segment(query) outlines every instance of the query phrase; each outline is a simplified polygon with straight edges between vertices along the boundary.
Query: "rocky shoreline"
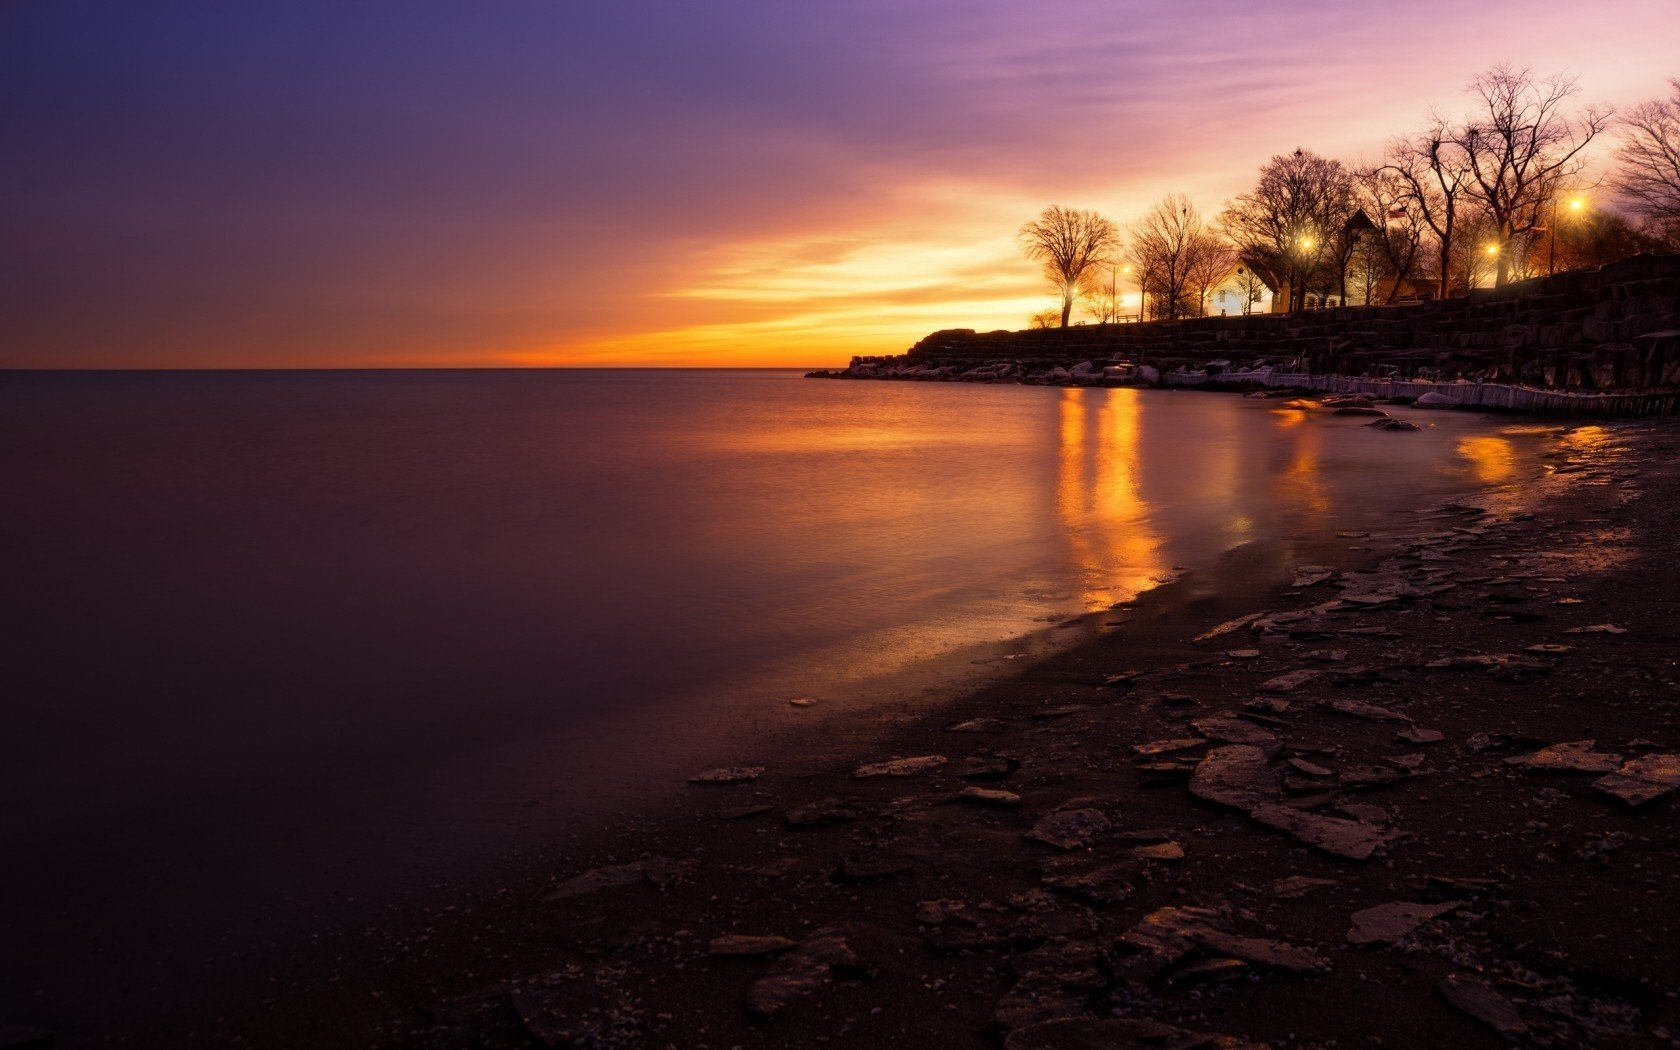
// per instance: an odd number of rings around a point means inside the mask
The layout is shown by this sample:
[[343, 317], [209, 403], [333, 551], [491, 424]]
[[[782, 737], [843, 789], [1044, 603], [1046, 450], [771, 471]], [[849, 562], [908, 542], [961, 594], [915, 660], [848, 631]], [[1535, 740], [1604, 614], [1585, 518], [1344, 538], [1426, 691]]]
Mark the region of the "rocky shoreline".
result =
[[1673, 516], [1680, 507], [1679, 426], [1667, 421], [1560, 429], [1545, 475], [1465, 503], [1426, 509], [1382, 532], [1312, 537], [1316, 560], [1278, 577], [1263, 551], [1239, 549], [1211, 573], [1192, 573], [1099, 617], [1105, 635], [932, 710], [907, 710], [898, 729], [839, 726], [802, 754], [741, 754], [739, 766], [696, 771], [681, 812], [625, 824], [589, 845], [518, 863], [547, 873], [438, 910], [423, 933], [391, 943], [328, 989], [308, 980], [220, 1030], [255, 1045], [458, 1047], [1002, 1046], [1015, 1049], [1106, 1046], [1663, 1046], [1680, 1044], [1680, 831], [1672, 796], [1680, 781]]

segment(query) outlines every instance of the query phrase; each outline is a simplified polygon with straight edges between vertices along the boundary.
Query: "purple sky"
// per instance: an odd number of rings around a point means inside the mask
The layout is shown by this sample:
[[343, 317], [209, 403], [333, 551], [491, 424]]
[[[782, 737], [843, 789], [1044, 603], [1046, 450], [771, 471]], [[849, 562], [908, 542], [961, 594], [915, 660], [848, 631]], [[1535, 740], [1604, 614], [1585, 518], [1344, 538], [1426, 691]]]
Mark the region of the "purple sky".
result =
[[1127, 222], [1163, 193], [1183, 190], [1211, 214], [1272, 154], [1302, 146], [1357, 162], [1435, 107], [1457, 113], [1470, 75], [1500, 60], [1580, 75], [1584, 100], [1623, 104], [1659, 94], [1679, 71], [1680, 3], [1326, 3], [670, 2], [157, 4], [12, 1], [0, 15], [0, 365], [40, 367], [828, 363], [854, 352], [896, 351], [934, 327], [1018, 327], [1045, 298], [1011, 241], [1016, 226], [1048, 202], [1094, 207]]

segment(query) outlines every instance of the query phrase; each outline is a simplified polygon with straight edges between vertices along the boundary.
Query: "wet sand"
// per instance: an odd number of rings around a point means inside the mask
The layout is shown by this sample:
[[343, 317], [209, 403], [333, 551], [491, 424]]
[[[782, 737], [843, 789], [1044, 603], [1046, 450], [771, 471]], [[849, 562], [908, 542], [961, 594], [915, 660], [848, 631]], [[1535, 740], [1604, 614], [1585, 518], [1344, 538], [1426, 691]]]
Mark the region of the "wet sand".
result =
[[[1025, 668], [1002, 660], [997, 680], [948, 704], [829, 721], [820, 739], [770, 756], [743, 754], [751, 781], [689, 786], [674, 812], [631, 818], [600, 835], [505, 858], [499, 873], [474, 889], [445, 891], [418, 926], [410, 913], [327, 930], [262, 1002], [227, 1002], [139, 1042], [391, 1047], [674, 1046], [1504, 1045], [1669, 1045], [1680, 1021], [1676, 821], [1664, 757], [1677, 751], [1673, 516], [1680, 505], [1679, 426], [1666, 423], [1561, 428], [1544, 474], [1475, 502], [1427, 508], [1368, 535], [1318, 536], [1311, 571], [1258, 543], [1084, 623], [1101, 637]], [[899, 758], [928, 758], [861, 779], [859, 767]]]

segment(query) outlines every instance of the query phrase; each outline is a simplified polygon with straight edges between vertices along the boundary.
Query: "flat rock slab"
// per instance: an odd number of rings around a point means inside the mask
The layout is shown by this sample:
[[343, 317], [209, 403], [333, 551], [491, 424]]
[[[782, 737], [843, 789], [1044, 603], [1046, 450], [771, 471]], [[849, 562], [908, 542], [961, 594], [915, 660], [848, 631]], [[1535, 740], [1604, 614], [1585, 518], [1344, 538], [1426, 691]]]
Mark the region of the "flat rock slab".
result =
[[1084, 1013], [1092, 994], [1104, 985], [1098, 950], [1094, 945], [1076, 941], [1053, 940], [1017, 959], [1017, 982], [998, 1002], [995, 1009], [996, 1021], [1006, 1029], [1017, 1029], [1051, 1020], [1075, 1018]]
[[1052, 812], [1039, 819], [1024, 837], [1062, 850], [1078, 849], [1088, 845], [1100, 835], [1111, 830], [1112, 825], [1106, 815], [1093, 807]]
[[1207, 641], [1233, 632], [1250, 625], [1262, 617], [1265, 613], [1253, 613], [1226, 621], [1195, 637], [1192, 641], [1198, 643]]
[[1404, 902], [1392, 902], [1363, 910], [1352, 914], [1352, 924], [1346, 939], [1353, 944], [1392, 943], [1403, 938], [1425, 922], [1459, 908], [1459, 903], [1431, 904]]
[[666, 857], [653, 857], [646, 860], [621, 865], [598, 867], [563, 882], [543, 898], [547, 902], [577, 897], [600, 891], [645, 883], [661, 886], [675, 880], [670, 876], [679, 866]]
[[1044, 885], [1098, 905], [1111, 905], [1125, 900], [1131, 895], [1138, 872], [1137, 866], [1127, 863], [1093, 865], [1081, 858], [1048, 862], [1041, 867], [1041, 880]]
[[1244, 810], [1275, 801], [1279, 793], [1278, 775], [1271, 767], [1265, 751], [1252, 745], [1230, 745], [1210, 751], [1196, 767], [1190, 778], [1189, 791], [1196, 797], [1216, 804]]
[[992, 733], [1001, 732], [1009, 728], [1009, 724], [1003, 720], [992, 718], [983, 717], [957, 722], [947, 726], [945, 731], [967, 733]]
[[1447, 976], [1437, 987], [1440, 992], [1453, 1006], [1503, 1035], [1514, 1036], [1526, 1033], [1528, 1029], [1513, 1004], [1485, 981], [1468, 975], [1455, 974]]
[[1134, 847], [1132, 851], [1133, 856], [1145, 860], [1167, 862], [1174, 862], [1182, 860], [1185, 856], [1185, 850], [1179, 842], [1164, 842], [1155, 844]]
[[1423, 745], [1441, 742], [1444, 738], [1444, 734], [1434, 729], [1412, 727], [1401, 731], [1397, 735], [1398, 739], [1417, 745]]
[[1680, 786], [1680, 755], [1666, 754], [1652, 754], [1626, 762], [1617, 771], [1600, 778], [1592, 786], [1632, 807], [1640, 807], [1670, 795]]
[[1132, 751], [1140, 756], [1149, 757], [1195, 749], [1207, 746], [1208, 740], [1204, 738], [1171, 738], [1133, 745]]
[[764, 766], [743, 766], [741, 767], [722, 767], [704, 771], [690, 778], [688, 782], [692, 784], [711, 784], [724, 785], [748, 782], [755, 780], [766, 771]]
[[922, 774], [944, 765], [949, 760], [943, 755], [925, 755], [903, 758], [898, 758], [876, 763], [861, 765], [850, 774], [855, 779], [865, 779], [881, 777], [907, 777]]
[[747, 996], [747, 1009], [759, 1017], [775, 1016], [813, 991], [830, 982], [835, 968], [863, 971], [863, 963], [851, 950], [842, 934], [833, 929], [818, 932], [780, 956], [767, 974], [752, 985]]
[[962, 789], [955, 797], [957, 801], [977, 805], [996, 807], [1011, 807], [1018, 806], [1022, 800], [1020, 795], [1008, 791], [975, 787], [970, 786]]
[[1279, 899], [1298, 899], [1313, 893], [1339, 884], [1336, 880], [1324, 879], [1301, 876], [1290, 876], [1273, 884], [1270, 890], [1272, 896]]
[[837, 798], [824, 798], [796, 807], [783, 814], [784, 823], [793, 828], [805, 828], [852, 822], [861, 818], [865, 811], [860, 804]]
[[1292, 692], [1321, 677], [1325, 673], [1318, 670], [1297, 670], [1273, 678], [1263, 682], [1257, 687], [1259, 691], [1265, 693], [1285, 693]]
[[1506, 760], [1512, 764], [1535, 772], [1612, 773], [1618, 770], [1623, 763], [1620, 755], [1596, 752], [1596, 740], [1589, 739], [1554, 745], [1528, 755]]
[[1562, 633], [1569, 634], [1623, 634], [1627, 633], [1626, 629], [1612, 624], [1597, 624], [1567, 629]]
[[708, 954], [714, 957], [765, 957], [778, 954], [794, 947], [797, 942], [784, 937], [769, 935], [751, 935], [731, 934], [712, 939], [709, 943]]
[[1278, 745], [1278, 738], [1274, 733], [1248, 720], [1231, 715], [1218, 715], [1194, 720], [1190, 725], [1209, 739], [1228, 744], [1246, 744], [1275, 750]]
[[1249, 815], [1259, 823], [1291, 835], [1303, 842], [1328, 854], [1352, 860], [1366, 861], [1376, 850], [1397, 837], [1396, 833], [1380, 829], [1364, 823], [1310, 813], [1275, 804], [1268, 804], [1249, 809]]
[[1195, 907], [1165, 907], [1150, 913], [1123, 935], [1119, 943], [1135, 953], [1114, 963], [1117, 976], [1135, 987], [1142, 986], [1198, 948], [1253, 964], [1294, 972], [1310, 972], [1324, 967], [1324, 960], [1314, 952], [1282, 941], [1236, 935], [1220, 928], [1218, 913], [1210, 909]]
[[1344, 715], [1370, 721], [1411, 722], [1410, 716], [1396, 711], [1362, 701], [1348, 698], [1331, 698], [1322, 701], [1320, 706]]

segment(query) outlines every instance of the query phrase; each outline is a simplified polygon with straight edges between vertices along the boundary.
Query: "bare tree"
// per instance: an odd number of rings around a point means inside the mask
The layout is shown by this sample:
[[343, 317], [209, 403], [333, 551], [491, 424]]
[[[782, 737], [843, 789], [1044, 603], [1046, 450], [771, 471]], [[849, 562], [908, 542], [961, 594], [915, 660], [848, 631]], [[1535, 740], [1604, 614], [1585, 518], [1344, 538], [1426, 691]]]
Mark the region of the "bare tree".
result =
[[1035, 312], [1029, 315], [1029, 328], [1037, 330], [1058, 327], [1058, 313], [1054, 308]]
[[1359, 174], [1355, 181], [1356, 198], [1362, 209], [1372, 220], [1375, 226], [1363, 243], [1367, 254], [1364, 270], [1367, 303], [1383, 278], [1391, 281], [1384, 302], [1393, 303], [1404, 283], [1414, 272], [1427, 226], [1423, 208], [1414, 202], [1413, 185], [1404, 175], [1389, 165]]
[[1468, 90], [1477, 100], [1476, 110], [1467, 120], [1458, 143], [1470, 160], [1470, 192], [1483, 206], [1493, 224], [1498, 245], [1495, 285], [1507, 284], [1512, 254], [1505, 246], [1542, 225], [1550, 203], [1560, 184], [1578, 175], [1584, 166], [1583, 151], [1610, 122], [1611, 110], [1591, 105], [1572, 116], [1563, 109], [1578, 92], [1576, 79], [1561, 74], [1538, 79], [1528, 69], [1500, 65], [1473, 78]]
[[1079, 286], [1079, 298], [1081, 303], [1098, 324], [1118, 323], [1122, 301], [1121, 263], [1117, 258], [1102, 259], [1082, 276]]
[[1206, 316], [1209, 297], [1233, 270], [1237, 261], [1236, 251], [1227, 241], [1209, 231], [1204, 231], [1191, 243], [1187, 271], [1188, 298], [1195, 305], [1195, 316]]
[[1046, 278], [1061, 297], [1060, 323], [1063, 328], [1068, 326], [1080, 279], [1102, 260], [1118, 251], [1120, 245], [1117, 228], [1110, 220], [1093, 211], [1067, 208], [1059, 205], [1046, 208], [1036, 219], [1023, 224], [1016, 239], [1022, 251], [1028, 258], [1040, 263]]
[[1242, 303], [1241, 311], [1244, 316], [1251, 315], [1254, 307], [1264, 298], [1270, 289], [1264, 278], [1255, 269], [1251, 262], [1239, 257], [1235, 274], [1237, 291]]
[[1467, 152], [1460, 144], [1461, 134], [1443, 118], [1434, 116], [1426, 130], [1391, 142], [1388, 151], [1389, 162], [1384, 169], [1399, 178], [1406, 189], [1400, 202], [1427, 225], [1435, 237], [1440, 298], [1448, 297], [1461, 215], [1468, 193], [1467, 186], [1471, 177], [1471, 163]]
[[1680, 248], [1680, 77], [1669, 81], [1671, 92], [1670, 98], [1649, 100], [1634, 107], [1623, 119], [1624, 134], [1614, 154], [1620, 167], [1612, 183], [1631, 211], [1642, 218], [1673, 247]]
[[1155, 317], [1171, 320], [1184, 315], [1188, 311], [1191, 271], [1196, 255], [1205, 249], [1209, 234], [1201, 215], [1186, 196], [1175, 194], [1162, 199], [1131, 227], [1131, 245], [1127, 256], [1138, 270], [1149, 275], [1148, 289], [1155, 302]]
[[1219, 219], [1221, 229], [1244, 257], [1266, 269], [1287, 284], [1290, 310], [1304, 309], [1309, 283], [1331, 272], [1328, 265], [1335, 257], [1335, 239], [1340, 236], [1353, 209], [1351, 177], [1341, 163], [1298, 149], [1293, 154], [1274, 156], [1261, 170], [1256, 189], [1233, 200]]

